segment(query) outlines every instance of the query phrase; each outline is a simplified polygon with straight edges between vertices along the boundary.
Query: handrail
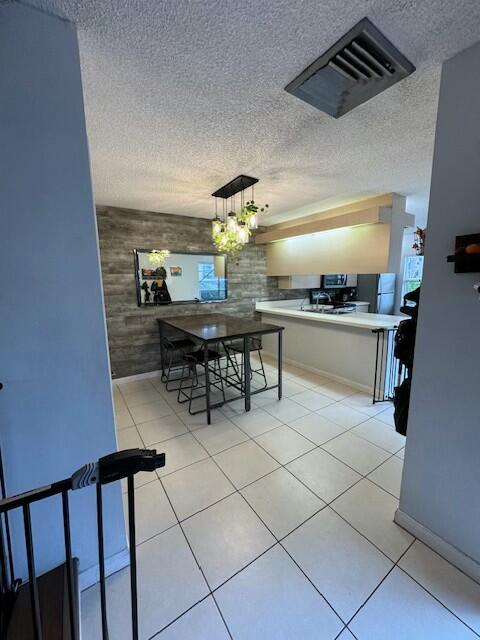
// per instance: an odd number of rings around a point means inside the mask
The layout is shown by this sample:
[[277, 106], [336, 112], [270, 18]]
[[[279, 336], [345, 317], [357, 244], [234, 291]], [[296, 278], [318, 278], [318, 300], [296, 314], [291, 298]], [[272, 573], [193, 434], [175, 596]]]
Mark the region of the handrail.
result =
[[[130, 449], [114, 453], [100, 458], [97, 462], [84, 465], [69, 478], [10, 497], [3, 497], [0, 501], [0, 537], [3, 541], [2, 518], [8, 524], [8, 512], [21, 507], [23, 511], [23, 518], [28, 567], [32, 622], [35, 640], [42, 640], [42, 625], [35, 566], [34, 547], [30, 508], [31, 504], [50, 497], [61, 494], [67, 578], [68, 597], [70, 620], [70, 632], [72, 640], [78, 640], [78, 627], [76, 619], [73, 577], [73, 566], [68, 498], [68, 492], [95, 484], [97, 488], [97, 516], [102, 624], [102, 639], [108, 640], [108, 627], [105, 592], [106, 584], [103, 544], [103, 527], [102, 486], [124, 478], [128, 480], [128, 501], [130, 552], [132, 631], [133, 640], [138, 640], [138, 618], [135, 535], [134, 500], [134, 475], [140, 471], [150, 472], [165, 465], [165, 453], [157, 454], [156, 450]], [[10, 588], [6, 591], [11, 594], [15, 593], [19, 581], [15, 579], [12, 564], [10, 574]], [[7, 571], [5, 554], [0, 559], [2, 572], [5, 576]], [[8, 626], [8, 618], [3, 610], [0, 620]], [[0, 637], [6, 629], [0, 629]]]

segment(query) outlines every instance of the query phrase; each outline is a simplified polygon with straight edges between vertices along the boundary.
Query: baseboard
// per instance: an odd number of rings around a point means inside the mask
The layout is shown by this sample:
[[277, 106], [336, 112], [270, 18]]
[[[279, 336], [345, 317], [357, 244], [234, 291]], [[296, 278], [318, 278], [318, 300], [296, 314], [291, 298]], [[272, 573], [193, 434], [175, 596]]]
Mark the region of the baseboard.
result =
[[[130, 549], [126, 548], [124, 550], [105, 559], [105, 571], [107, 577], [128, 566], [130, 561], [129, 550]], [[99, 580], [99, 565], [97, 564], [79, 572], [79, 584], [80, 592], [96, 584]]]
[[[331, 373], [305, 364], [289, 358], [283, 357], [283, 362], [293, 365], [319, 375], [327, 377], [335, 381], [352, 387], [368, 394], [373, 394], [373, 388], [342, 377]], [[276, 360], [276, 354], [268, 351], [264, 350], [267, 356]]]
[[423, 525], [399, 509], [395, 512], [394, 520], [396, 523], [421, 541], [463, 572], [477, 582], [480, 583], [480, 564], [472, 558], [441, 538]]
[[112, 383], [123, 383], [138, 380], [146, 379], [160, 376], [162, 370], [155, 370], [148, 372], [144, 373], [136, 374], [119, 378], [112, 378]]
[[[283, 357], [283, 362], [296, 366], [310, 372], [327, 377], [335, 381], [350, 386], [364, 393], [373, 394], [373, 388], [348, 379], [314, 367], [309, 366], [305, 364], [289, 358]], [[161, 374], [161, 370], [154, 370], [154, 371], [118, 378], [112, 379], [112, 383], [124, 383], [136, 380], [149, 379], [147, 378], [157, 377]], [[277, 355], [264, 349], [263, 352], [270, 358], [275, 360]]]

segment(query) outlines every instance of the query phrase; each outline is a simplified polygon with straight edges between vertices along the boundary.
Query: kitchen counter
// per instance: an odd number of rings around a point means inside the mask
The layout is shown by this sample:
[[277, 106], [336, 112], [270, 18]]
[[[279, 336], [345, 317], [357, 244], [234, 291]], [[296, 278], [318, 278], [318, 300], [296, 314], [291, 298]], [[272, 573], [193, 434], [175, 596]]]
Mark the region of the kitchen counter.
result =
[[302, 304], [302, 299], [286, 301], [278, 301], [256, 302], [256, 312], [302, 319], [317, 322], [323, 322], [372, 330], [377, 329], [391, 329], [398, 325], [399, 322], [407, 318], [408, 316], [375, 314], [371, 313], [355, 312], [336, 315], [332, 314], [303, 311], [299, 309]]
[[[407, 316], [386, 315], [357, 312], [335, 315], [300, 310], [303, 299], [286, 301], [275, 301], [257, 302], [256, 311], [260, 313], [263, 321], [272, 323], [281, 321], [284, 331], [284, 361], [304, 367], [321, 375], [324, 374], [338, 381], [369, 393], [373, 390], [377, 352], [377, 333], [372, 332], [379, 329], [389, 330], [396, 327]], [[266, 351], [275, 355], [275, 343], [267, 336], [262, 341]], [[387, 371], [389, 365], [387, 360], [391, 353], [388, 348], [383, 355], [384, 359], [383, 372]]]

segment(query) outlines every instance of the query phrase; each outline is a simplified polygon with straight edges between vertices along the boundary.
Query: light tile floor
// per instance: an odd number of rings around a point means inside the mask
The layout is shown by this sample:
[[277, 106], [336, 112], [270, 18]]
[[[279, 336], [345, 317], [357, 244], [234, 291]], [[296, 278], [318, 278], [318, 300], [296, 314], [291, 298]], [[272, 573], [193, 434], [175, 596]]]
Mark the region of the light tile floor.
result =
[[[240, 400], [213, 412], [212, 426], [206, 426], [205, 414], [190, 416], [156, 377], [113, 385], [119, 447], [149, 447], [167, 453], [167, 466], [157, 473], [140, 473], [135, 479], [140, 628], [141, 640], [328, 640], [463, 639], [480, 637], [480, 586], [392, 522], [399, 497], [405, 439], [394, 431], [391, 404], [372, 405], [368, 395], [298, 367], [284, 365], [284, 399], [279, 402], [272, 391], [254, 397], [251, 413], [245, 414]], [[107, 579], [111, 639], [124, 640], [131, 638], [129, 622], [129, 569]], [[83, 640], [97, 640], [101, 637], [98, 588], [94, 587], [82, 593]], [[270, 362], [267, 372], [275, 372]]]

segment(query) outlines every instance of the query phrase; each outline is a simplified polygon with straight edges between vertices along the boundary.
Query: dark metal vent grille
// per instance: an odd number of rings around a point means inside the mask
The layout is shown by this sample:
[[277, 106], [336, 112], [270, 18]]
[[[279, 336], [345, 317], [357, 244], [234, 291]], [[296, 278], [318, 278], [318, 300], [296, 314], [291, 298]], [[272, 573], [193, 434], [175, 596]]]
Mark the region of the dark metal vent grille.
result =
[[370, 99], [412, 73], [416, 69], [396, 48], [366, 17], [354, 27], [332, 47], [306, 69], [284, 89], [319, 109], [337, 118]]

